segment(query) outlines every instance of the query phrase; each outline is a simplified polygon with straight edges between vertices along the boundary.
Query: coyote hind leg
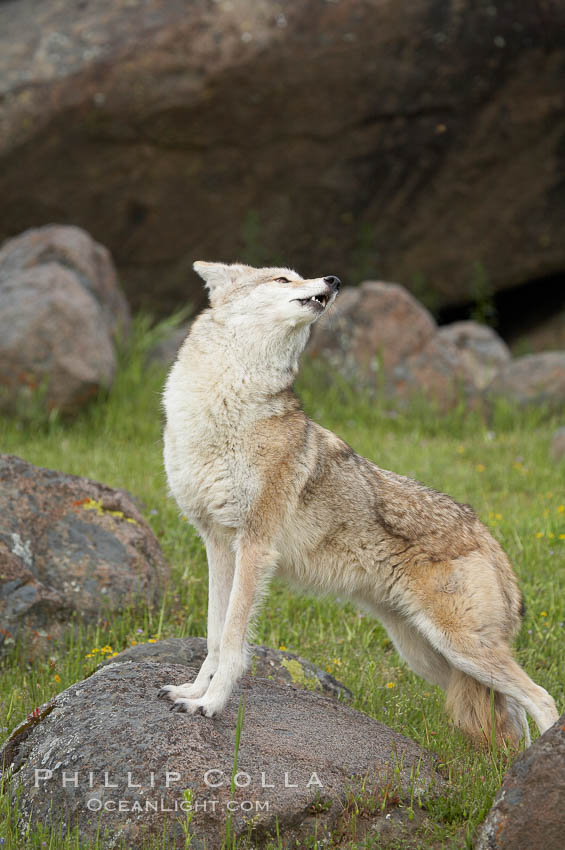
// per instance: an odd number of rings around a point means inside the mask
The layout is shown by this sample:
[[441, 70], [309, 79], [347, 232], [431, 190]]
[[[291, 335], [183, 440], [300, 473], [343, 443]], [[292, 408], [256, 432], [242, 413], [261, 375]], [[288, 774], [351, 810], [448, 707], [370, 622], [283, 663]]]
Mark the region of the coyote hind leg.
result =
[[397, 651], [413, 671], [430, 683], [447, 690], [451, 674], [451, 666], [442, 654], [438, 653], [423, 634], [400, 617], [379, 612], [379, 618], [385, 627]]

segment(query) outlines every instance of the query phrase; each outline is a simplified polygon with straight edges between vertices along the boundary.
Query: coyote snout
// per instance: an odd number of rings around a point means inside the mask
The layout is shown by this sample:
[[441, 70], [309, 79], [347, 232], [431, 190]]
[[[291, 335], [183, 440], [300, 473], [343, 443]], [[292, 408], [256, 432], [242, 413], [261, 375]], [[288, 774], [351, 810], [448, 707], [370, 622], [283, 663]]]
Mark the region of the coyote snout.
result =
[[198, 262], [194, 267], [208, 285], [211, 306], [196, 319], [168, 378], [164, 395], [166, 418], [164, 458], [169, 485], [181, 509], [198, 530], [206, 546], [209, 569], [208, 654], [194, 682], [165, 686], [160, 693], [172, 699], [174, 709], [212, 716], [222, 710], [248, 661], [246, 634], [271, 576], [276, 573], [310, 589], [339, 594], [372, 612], [385, 626], [398, 652], [416, 673], [445, 690], [447, 706], [456, 722], [477, 742], [490, 743], [493, 716], [497, 740], [518, 744], [522, 736], [529, 742], [527, 711], [543, 733], [558, 717], [552, 697], [528, 677], [513, 658], [510, 645], [520, 625], [521, 595], [508, 557], [469, 507], [403, 476], [379, 468], [304, 414], [291, 388], [313, 323], [333, 305], [341, 283], [334, 275], [305, 280], [291, 270]]

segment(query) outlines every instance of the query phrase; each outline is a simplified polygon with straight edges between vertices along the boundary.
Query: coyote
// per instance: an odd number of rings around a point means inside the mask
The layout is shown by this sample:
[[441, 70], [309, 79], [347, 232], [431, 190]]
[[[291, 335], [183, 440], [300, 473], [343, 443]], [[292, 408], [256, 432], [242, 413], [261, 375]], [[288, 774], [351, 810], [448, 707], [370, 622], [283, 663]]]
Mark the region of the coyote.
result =
[[542, 733], [559, 717], [552, 697], [530, 679], [513, 658], [510, 645], [521, 623], [522, 599], [508, 558], [471, 508], [406, 477], [382, 469], [356, 453], [348, 444], [304, 415], [292, 386], [312, 325], [333, 304], [341, 284], [336, 276], [305, 279], [285, 267], [256, 269], [245, 265], [197, 262], [193, 266], [209, 289], [210, 306], [195, 320], [168, 377], [164, 394], [165, 413], [164, 458], [170, 491], [205, 543], [209, 572], [208, 654], [194, 682], [164, 686], [158, 693], [173, 700], [172, 709], [211, 716], [221, 712], [248, 662], [247, 630], [273, 573], [316, 592], [340, 594], [373, 614], [383, 624], [400, 655], [417, 674], [446, 691], [446, 705], [454, 720], [476, 743], [491, 743], [493, 715], [496, 740], [517, 746], [523, 736], [529, 745], [528, 711]]

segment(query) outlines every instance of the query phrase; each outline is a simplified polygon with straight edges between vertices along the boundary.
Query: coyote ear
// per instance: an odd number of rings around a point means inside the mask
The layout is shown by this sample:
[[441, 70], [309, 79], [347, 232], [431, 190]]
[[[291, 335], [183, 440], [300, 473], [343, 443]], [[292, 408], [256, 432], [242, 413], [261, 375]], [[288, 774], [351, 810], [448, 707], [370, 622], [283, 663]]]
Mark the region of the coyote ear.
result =
[[230, 268], [227, 264], [199, 261], [193, 263], [193, 268], [205, 282], [208, 289], [211, 293], [218, 287], [222, 286], [230, 282]]

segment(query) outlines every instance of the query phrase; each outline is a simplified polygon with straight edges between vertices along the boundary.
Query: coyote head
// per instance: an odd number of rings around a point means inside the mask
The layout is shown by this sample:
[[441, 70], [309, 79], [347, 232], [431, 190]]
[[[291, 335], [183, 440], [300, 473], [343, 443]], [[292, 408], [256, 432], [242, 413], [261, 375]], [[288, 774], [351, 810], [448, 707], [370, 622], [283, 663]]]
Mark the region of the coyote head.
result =
[[209, 291], [212, 310], [222, 314], [222, 320], [227, 324], [240, 325], [248, 323], [265, 331], [271, 326], [273, 330], [305, 328], [314, 322], [334, 301], [340, 286], [339, 280], [335, 275], [305, 280], [295, 272], [286, 268], [264, 268], [258, 269], [245, 265], [216, 263], [196, 261], [193, 268], [204, 280]]

